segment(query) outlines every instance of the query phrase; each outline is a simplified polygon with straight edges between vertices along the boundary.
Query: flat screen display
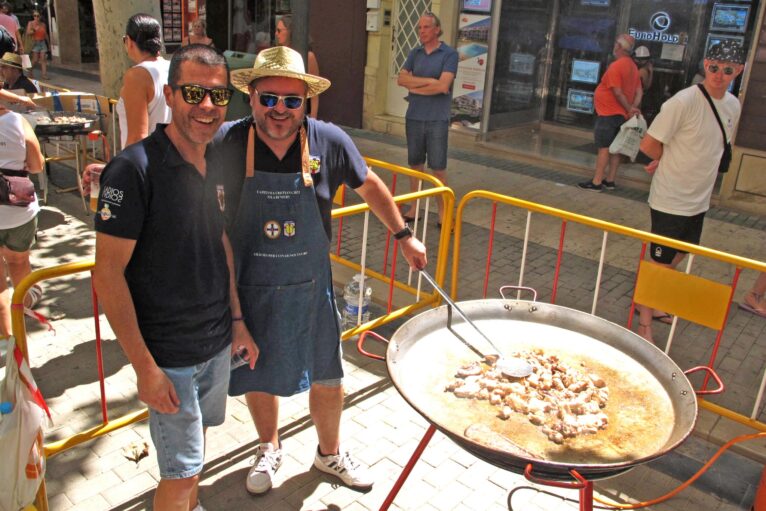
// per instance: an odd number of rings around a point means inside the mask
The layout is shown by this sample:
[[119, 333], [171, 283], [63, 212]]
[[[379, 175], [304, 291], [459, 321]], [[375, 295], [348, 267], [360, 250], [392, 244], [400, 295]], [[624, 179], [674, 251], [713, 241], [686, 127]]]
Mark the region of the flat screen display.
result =
[[488, 13], [491, 11], [492, 0], [463, 0], [463, 10], [466, 11]]
[[593, 84], [597, 84], [598, 82], [600, 66], [600, 62], [587, 60], [573, 59], [572, 62], [571, 81]]
[[710, 28], [711, 31], [719, 31], [741, 33], [745, 33], [747, 27], [750, 5], [742, 4], [714, 4], [711, 15]]
[[590, 91], [575, 89], [569, 89], [567, 97], [567, 110], [580, 113], [591, 114], [594, 112], [594, 93]]
[[580, 0], [581, 5], [599, 6], [604, 7], [609, 7], [610, 3], [610, 0]]

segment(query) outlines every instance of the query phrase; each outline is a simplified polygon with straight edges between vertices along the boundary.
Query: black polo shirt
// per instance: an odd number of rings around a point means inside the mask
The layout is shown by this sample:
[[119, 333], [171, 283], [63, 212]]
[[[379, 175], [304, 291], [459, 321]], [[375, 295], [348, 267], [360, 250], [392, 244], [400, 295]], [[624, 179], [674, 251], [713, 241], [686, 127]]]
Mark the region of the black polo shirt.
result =
[[[320, 214], [328, 239], [332, 238], [331, 212], [336, 191], [343, 184], [355, 189], [362, 185], [367, 177], [367, 164], [349, 136], [340, 127], [308, 117], [304, 125], [307, 131], [312, 176]], [[211, 179], [216, 179], [222, 188], [225, 196], [225, 213], [229, 224], [235, 220], [245, 173], [247, 141], [249, 129], [253, 121], [252, 115], [242, 119], [225, 123], [219, 130], [209, 148], [209, 162], [216, 162], [210, 165]], [[256, 132], [254, 153], [256, 170], [260, 172], [297, 173], [301, 168], [301, 153], [298, 136], [281, 161], [264, 142], [259, 139]]]
[[216, 188], [210, 179], [203, 178], [194, 166], [185, 161], [165, 134], [165, 125], [158, 125], [154, 133], [142, 141], [128, 147], [108, 164], [102, 173], [100, 194], [95, 221], [96, 231], [118, 237], [137, 241], [125, 274], [137, 314], [139, 327], [149, 350], [160, 367], [178, 367], [194, 365], [208, 360], [231, 342], [231, 315], [229, 307], [229, 274], [222, 242], [224, 220], [218, 200]]

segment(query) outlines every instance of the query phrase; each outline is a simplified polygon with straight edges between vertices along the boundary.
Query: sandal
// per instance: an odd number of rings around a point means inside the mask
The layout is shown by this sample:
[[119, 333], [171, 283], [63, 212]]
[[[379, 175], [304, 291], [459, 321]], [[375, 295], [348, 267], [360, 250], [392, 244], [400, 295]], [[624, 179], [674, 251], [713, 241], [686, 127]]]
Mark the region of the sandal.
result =
[[404, 221], [410, 223], [414, 222], [415, 221], [415, 217], [413, 213], [412, 214], [413, 208], [411, 205], [408, 205], [406, 210], [404, 209], [400, 209], [400, 212]]
[[42, 297], [43, 293], [41, 286], [35, 283], [27, 292], [24, 301], [24, 307], [30, 309], [34, 309], [39, 303]]
[[[673, 316], [670, 315], [664, 312], [661, 312], [652, 316], [652, 320], [657, 321], [664, 324], [671, 325], [673, 321]], [[634, 310], [634, 315], [639, 315], [639, 310], [637, 306]]]
[[763, 300], [762, 297], [751, 292], [748, 292], [745, 296], [744, 300], [739, 304], [739, 307], [744, 310], [762, 317], [766, 317], [766, 304]]

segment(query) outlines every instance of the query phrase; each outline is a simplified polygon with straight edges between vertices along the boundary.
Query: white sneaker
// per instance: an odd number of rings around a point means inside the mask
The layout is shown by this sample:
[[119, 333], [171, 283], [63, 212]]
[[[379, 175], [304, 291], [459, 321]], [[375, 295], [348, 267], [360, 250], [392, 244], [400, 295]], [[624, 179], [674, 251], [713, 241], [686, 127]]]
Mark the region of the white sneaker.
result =
[[267, 492], [272, 486], [274, 475], [281, 465], [282, 461], [282, 449], [277, 449], [270, 443], [261, 443], [256, 449], [254, 463], [247, 476], [246, 485], [247, 491], [253, 494], [261, 494]]
[[198, 501], [196, 506], [191, 510], [193, 511], [206, 511], [199, 501]]
[[352, 457], [350, 453], [341, 449], [337, 455], [332, 455], [322, 456], [317, 448], [314, 462], [314, 466], [322, 471], [336, 476], [342, 480], [345, 485], [356, 489], [365, 490], [369, 489], [373, 486], [373, 482], [366, 468], [361, 465], [357, 460]]

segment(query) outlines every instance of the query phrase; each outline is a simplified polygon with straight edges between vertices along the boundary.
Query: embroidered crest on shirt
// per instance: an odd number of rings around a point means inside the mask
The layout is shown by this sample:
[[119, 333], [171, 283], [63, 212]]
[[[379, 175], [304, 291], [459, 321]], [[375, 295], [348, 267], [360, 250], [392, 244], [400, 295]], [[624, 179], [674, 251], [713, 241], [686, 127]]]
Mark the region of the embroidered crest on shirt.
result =
[[112, 214], [108, 204], [104, 204], [104, 207], [99, 211], [100, 216], [103, 221], [106, 221], [112, 218]]
[[216, 186], [216, 191], [219, 208], [221, 212], [225, 212], [225, 193], [224, 186], [220, 184], [219, 184], [217, 185]]
[[321, 159], [317, 156], [310, 156], [309, 159], [309, 165], [310, 173], [312, 174], [316, 174], [320, 172], [321, 166]]
[[264, 225], [263, 229], [265, 234], [267, 238], [272, 239], [276, 239], [280, 236], [281, 232], [281, 228], [279, 222], [272, 220], [268, 220]]
[[296, 232], [295, 223], [294, 221], [285, 221], [283, 225], [283, 233], [285, 237], [292, 237], [294, 236]]

